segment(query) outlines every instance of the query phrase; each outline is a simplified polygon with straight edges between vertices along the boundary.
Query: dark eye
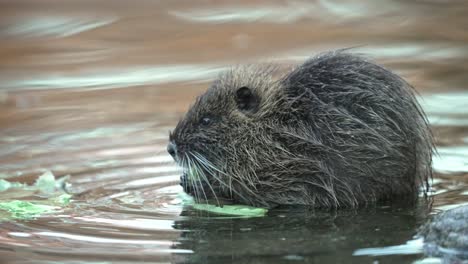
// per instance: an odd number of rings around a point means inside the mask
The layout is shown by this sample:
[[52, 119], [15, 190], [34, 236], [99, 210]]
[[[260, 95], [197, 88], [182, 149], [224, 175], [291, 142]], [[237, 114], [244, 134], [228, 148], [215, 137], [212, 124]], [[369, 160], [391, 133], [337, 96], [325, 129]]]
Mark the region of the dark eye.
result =
[[209, 117], [203, 117], [201, 120], [201, 124], [205, 126], [210, 125], [212, 121]]

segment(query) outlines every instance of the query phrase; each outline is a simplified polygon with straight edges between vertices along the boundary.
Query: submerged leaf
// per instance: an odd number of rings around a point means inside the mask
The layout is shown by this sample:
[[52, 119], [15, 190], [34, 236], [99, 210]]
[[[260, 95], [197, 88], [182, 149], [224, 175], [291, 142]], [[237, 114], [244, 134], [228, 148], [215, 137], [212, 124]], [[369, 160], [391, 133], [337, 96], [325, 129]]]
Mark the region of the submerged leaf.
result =
[[218, 206], [210, 204], [199, 204], [194, 201], [193, 197], [185, 193], [181, 193], [179, 196], [183, 204], [192, 206], [195, 210], [205, 211], [217, 214], [237, 216], [254, 217], [260, 217], [265, 216], [269, 209], [264, 208], [260, 208], [244, 205], [228, 205]]
[[49, 171], [47, 171], [38, 178], [35, 183], [34, 186], [36, 186], [40, 192], [46, 194], [53, 193], [55, 190], [55, 178], [53, 174]]
[[41, 175], [36, 181], [33, 185], [43, 194], [49, 194], [49, 195], [57, 191], [64, 191], [64, 186], [66, 182], [70, 177], [69, 175], [62, 177], [58, 179], [55, 179], [55, 176], [49, 171], [47, 171]]
[[[64, 192], [65, 181], [70, 177], [66, 176], [56, 180], [53, 174], [49, 170], [39, 177], [33, 185], [29, 185], [16, 182], [11, 182], [1, 179], [0, 180], [0, 192], [2, 191], [0, 198], [0, 220], [7, 220], [12, 218], [17, 219], [29, 219], [41, 216], [41, 215], [59, 210], [70, 203], [71, 195]], [[21, 199], [26, 198], [27, 201]], [[16, 188], [15, 191], [11, 189]]]
[[10, 182], [3, 179], [0, 179], [0, 192], [5, 191], [11, 188], [17, 188], [25, 186], [24, 184], [16, 182]]
[[69, 204], [71, 200], [72, 195], [68, 194], [63, 194], [59, 196], [54, 200], [61, 205], [65, 205], [64, 206]]
[[10, 212], [12, 218], [21, 219], [30, 219], [43, 214], [55, 211], [58, 208], [53, 206], [33, 203], [31, 202], [16, 200], [11, 200], [13, 201], [0, 202], [0, 209]]
[[224, 205], [223, 207], [219, 207], [214, 205], [208, 204], [195, 204], [194, 203], [193, 208], [218, 214], [229, 215], [243, 216], [256, 217], [260, 217], [265, 215], [268, 211], [268, 209], [262, 208], [253, 207], [244, 205]]

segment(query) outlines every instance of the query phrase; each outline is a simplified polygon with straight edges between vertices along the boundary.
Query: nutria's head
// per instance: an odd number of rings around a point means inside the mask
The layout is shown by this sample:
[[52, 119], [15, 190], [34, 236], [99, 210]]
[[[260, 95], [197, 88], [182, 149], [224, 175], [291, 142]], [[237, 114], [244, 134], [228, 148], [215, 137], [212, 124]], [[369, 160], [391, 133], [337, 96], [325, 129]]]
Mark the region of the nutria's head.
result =
[[278, 87], [278, 83], [273, 78], [274, 69], [270, 67], [245, 66], [232, 69], [220, 75], [206, 92], [197, 98], [195, 102], [170, 135], [168, 150], [178, 164], [185, 170], [181, 180], [181, 184], [186, 192], [198, 199], [228, 199], [240, 203], [256, 205], [262, 204], [256, 190], [261, 186], [259, 171], [267, 162], [261, 160], [264, 154], [259, 154], [259, 149], [263, 149], [267, 154], [269, 146], [264, 146], [269, 137], [268, 126], [276, 120], [269, 120], [274, 105], [279, 103], [277, 93], [282, 92]]

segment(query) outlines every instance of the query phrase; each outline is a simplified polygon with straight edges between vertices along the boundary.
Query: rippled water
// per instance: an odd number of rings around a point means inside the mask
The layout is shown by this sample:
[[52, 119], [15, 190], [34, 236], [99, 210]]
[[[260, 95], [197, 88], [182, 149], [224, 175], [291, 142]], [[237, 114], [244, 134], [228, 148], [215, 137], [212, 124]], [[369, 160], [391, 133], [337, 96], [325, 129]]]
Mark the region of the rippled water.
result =
[[[45, 171], [51, 171], [58, 177], [70, 175], [72, 202], [54, 213], [27, 220], [2, 219], [0, 223], [0, 263], [282, 263], [308, 262], [313, 263], [439, 263], [424, 257], [421, 251], [422, 241], [412, 239], [418, 227], [430, 214], [468, 202], [468, 35], [467, 4], [461, 1], [328, 1], [245, 1], [241, 2], [189, 1], [44, 1], [19, 0], [0, 2], [0, 179], [31, 184]], [[178, 170], [165, 150], [168, 134], [194, 97], [206, 88], [213, 77], [230, 64], [270, 60], [285, 64], [297, 63], [318, 52], [342, 47], [352, 47], [401, 74], [420, 91], [423, 106], [429, 116], [436, 138], [439, 155], [434, 158], [433, 204], [430, 210], [400, 206], [372, 208], [358, 211], [319, 212], [298, 208], [272, 210], [266, 217], [248, 218], [208, 215], [181, 204]], [[0, 199], [39, 200], [38, 194], [10, 189], [0, 193]]]

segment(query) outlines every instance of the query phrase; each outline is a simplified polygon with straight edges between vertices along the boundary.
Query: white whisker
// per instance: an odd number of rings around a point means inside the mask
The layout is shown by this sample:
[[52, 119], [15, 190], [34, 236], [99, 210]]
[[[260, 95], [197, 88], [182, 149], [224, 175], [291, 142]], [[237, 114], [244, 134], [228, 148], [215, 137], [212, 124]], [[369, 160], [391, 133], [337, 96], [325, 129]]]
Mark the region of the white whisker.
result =
[[[196, 162], [193, 162], [194, 167], [196, 168], [197, 172], [198, 175], [201, 176], [202, 180], [204, 180], [210, 189], [213, 194], [218, 205], [220, 205], [218, 198], [216, 194], [216, 193], [211, 185], [211, 184], [208, 179], [203, 169], [198, 166], [200, 165]], [[199, 160], [193, 155], [195, 154], [190, 153], [198, 162]], [[199, 164], [202, 165], [203, 167], [203, 164]]]
[[[204, 190], [200, 179], [200, 174], [199, 176], [198, 171], [195, 170], [194, 163], [187, 154], [186, 157], [188, 159], [189, 163], [188, 162], [189, 166], [190, 175], [193, 180], [193, 184], [195, 187], [197, 193], [198, 193], [200, 188], [201, 190], [203, 195], [205, 199], [204, 199], [206, 203], [208, 203], [208, 199]], [[197, 174], [195, 175], [194, 176], [194, 171]]]
[[[245, 201], [249, 201], [251, 200], [245, 198], [245, 196], [244, 196], [237, 191], [232, 188], [231, 187], [231, 186], [227, 184], [215, 175], [214, 171], [222, 174], [227, 176], [228, 175], [217, 168], [210, 162], [199, 153], [194, 151], [193, 155], [208, 172], [210, 172], [211, 176], [221, 184], [228, 188], [228, 189], [231, 193], [231, 198], [232, 196], [232, 192], [233, 192]], [[239, 182], [239, 184], [243, 185], [244, 184], [237, 179], [234, 179]], [[233, 177], [226, 177], [230, 179]]]

